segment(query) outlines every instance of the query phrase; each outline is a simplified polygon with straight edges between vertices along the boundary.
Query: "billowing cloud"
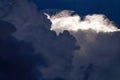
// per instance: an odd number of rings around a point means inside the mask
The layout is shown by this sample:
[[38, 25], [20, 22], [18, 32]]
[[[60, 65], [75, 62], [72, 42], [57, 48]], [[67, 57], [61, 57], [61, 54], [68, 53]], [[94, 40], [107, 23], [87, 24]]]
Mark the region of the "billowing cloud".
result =
[[72, 31], [87, 30], [92, 30], [98, 33], [99, 32], [109, 32], [120, 31], [118, 28], [117, 30], [117, 27], [103, 15], [101, 14], [96, 14], [84, 16], [86, 17], [82, 20], [81, 21], [81, 17], [80, 16], [76, 14], [77, 15], [72, 15], [73, 13], [73, 11], [64, 10], [66, 11], [62, 11], [56, 14], [57, 15], [50, 16], [45, 13], [48, 17], [48, 19], [50, 19], [52, 23], [51, 31], [52, 30], [53, 30], [57, 32], [57, 33], [59, 32], [63, 32], [65, 30]]
[[[5, 21], [0, 21], [0, 65], [1, 63], [0, 70], [0, 79], [3, 80], [31, 80], [38, 79], [38, 76], [40, 80], [42, 77], [42, 73], [38, 71], [40, 70], [36, 68], [38, 67], [36, 66], [46, 67], [47, 65], [46, 59], [41, 55], [36, 53], [35, 52], [35, 51], [32, 44], [22, 40], [18, 40], [18, 39], [12, 36], [12, 35], [16, 30], [16, 29], [13, 24], [10, 23]], [[36, 75], [36, 73], [39, 73], [39, 75]]]
[[[15, 0], [14, 6], [13, 4], [10, 10], [7, 14], [9, 14], [1, 18], [1, 19], [6, 21], [15, 25], [17, 31], [13, 34], [10, 36], [14, 36], [17, 40], [24, 41], [28, 43], [31, 43], [34, 49], [34, 53], [29, 53], [33, 55], [36, 54], [39, 54], [44, 56], [48, 66], [46, 67], [42, 67], [38, 65], [40, 63], [35, 63], [33, 59], [33, 61], [27, 60], [31, 62], [30, 64], [33, 65], [31, 64], [35, 65], [35, 69], [37, 68], [38, 71], [40, 71], [40, 74], [39, 72], [35, 72], [34, 75], [38, 78], [39, 75], [42, 75], [42, 78], [46, 79], [44, 80], [57, 79], [62, 79], [66, 78], [67, 79], [69, 74], [67, 74], [71, 71], [72, 67], [72, 61], [74, 56], [74, 52], [77, 48], [78, 49], [80, 48], [76, 46], [76, 39], [71, 35], [70, 35], [68, 31], [64, 31], [63, 33], [58, 36], [57, 36], [55, 32], [50, 30], [51, 24], [50, 20], [49, 19], [48, 20], [46, 15], [44, 15], [42, 11], [38, 11], [36, 6], [30, 1], [24, 0]], [[33, 56], [33, 57], [25, 50], [28, 48], [24, 45], [22, 46], [21, 46], [23, 53], [27, 53], [26, 57], [29, 56], [27, 57], [31, 56], [29, 59], [35, 57]], [[28, 68], [30, 67], [24, 66], [22, 67], [26, 67]], [[35, 56], [36, 59], [37, 57], [37, 56]], [[3, 9], [5, 8], [3, 7], [2, 7]], [[31, 48], [30, 52], [32, 50]], [[29, 77], [30, 76], [26, 77], [29, 78]], [[12, 43], [11, 44], [12, 46]], [[38, 57], [39, 58], [39, 55]], [[36, 64], [33, 64], [34, 63]], [[19, 71], [18, 72], [19, 74]], [[41, 76], [40, 77], [41, 79]]]
[[[120, 30], [110, 21], [103, 15], [99, 14], [88, 15], [82, 20], [81, 21], [80, 16], [76, 15], [72, 15], [72, 11], [65, 10], [65, 11], [60, 12], [55, 15], [51, 16], [45, 13], [51, 21], [52, 22], [51, 29], [51, 30], [55, 31], [58, 35], [64, 31], [65, 30], [69, 31], [76, 39], [77, 40], [77, 44], [80, 46], [80, 50], [76, 51], [75, 54], [73, 62], [73, 71], [71, 74], [74, 76], [75, 80], [82, 80], [80, 79], [87, 80], [104, 80], [106, 76], [108, 78], [107, 72], [106, 74], [103, 70], [107, 70], [111, 73], [110, 74], [114, 73], [112, 71], [115, 66], [111, 68], [109, 67], [114, 63], [113, 61], [117, 59], [118, 60], [117, 56], [119, 56], [120, 48], [119, 44], [120, 36]], [[117, 72], [113, 74], [118, 74], [119, 72], [120, 71], [115, 71]], [[113, 80], [115, 77], [112, 76], [111, 80]], [[115, 63], [118, 66], [120, 66], [119, 64]], [[103, 73], [105, 76], [102, 75]], [[88, 68], [88, 72], [87, 70]], [[75, 77], [76, 75], [76, 79]], [[100, 77], [101, 76], [101, 79]]]
[[[14, 45], [18, 45], [13, 48], [13, 52], [20, 44], [20, 48], [15, 53], [19, 52], [20, 57], [21, 58], [17, 59], [15, 58], [19, 56], [16, 56], [15, 57], [13, 53], [14, 58], [9, 58], [8, 54], [4, 55], [8, 57], [5, 61], [1, 60], [0, 59], [1, 63], [5, 63], [11, 65], [16, 59], [16, 65], [12, 65], [15, 66], [13, 67], [18, 69], [17, 75], [21, 70], [22, 68], [19, 67], [21, 64], [24, 69], [25, 69], [26, 73], [26, 77], [25, 80], [29, 79], [33, 80], [32, 79], [36, 78], [40, 80], [94, 80], [110, 80], [116, 79], [114, 80], [120, 79], [118, 74], [120, 72], [118, 68], [120, 66], [119, 63], [119, 59], [120, 45], [119, 47], [120, 36], [119, 29], [107, 19], [106, 19], [104, 15], [89, 15], [84, 18], [84, 20], [80, 19], [80, 16], [76, 15], [74, 15], [70, 16], [72, 11], [64, 11], [52, 16], [46, 16], [42, 10], [38, 11], [36, 5], [32, 2], [29, 0], [11, 0], [10, 2], [7, 0], [4, 2], [12, 6], [6, 9], [6, 15], [3, 16], [4, 12], [0, 14], [0, 19], [7, 21], [10, 23], [14, 24], [16, 28], [16, 32], [12, 34], [11, 34], [7, 37], [13, 37], [9, 40], [16, 40], [12, 42], [10, 46]], [[40, 66], [39, 63], [42, 65], [44, 64], [44, 58], [47, 66]], [[2, 73], [6, 72], [5, 68], [4, 70], [2, 65], [1, 71], [2, 70]], [[5, 11], [4, 6], [1, 5], [1, 9]], [[63, 32], [58, 35], [56, 33], [57, 31], [57, 33], [61, 32]], [[6, 73], [5, 77], [9, 75], [9, 72], [8, 74]], [[14, 80], [18, 80], [19, 77], [14, 79]], [[24, 44], [23, 44], [19, 41], [23, 41]], [[17, 62], [18, 62], [22, 63], [19, 65]], [[10, 69], [10, 73], [12, 71], [11, 67]], [[0, 56], [4, 57], [1, 53]], [[33, 45], [31, 45], [27, 43], [31, 43]], [[14, 72], [11, 79], [13, 78]], [[21, 53], [23, 55], [25, 56], [21, 56]], [[25, 73], [23, 72], [23, 70], [21, 74]], [[113, 77], [111, 75], [114, 73]], [[32, 75], [36, 75], [32, 77], [31, 78]], [[80, 45], [80, 49], [79, 51], [79, 47]], [[23, 51], [20, 53], [19, 51]], [[26, 65], [24, 65], [24, 61]], [[37, 61], [35, 60], [38, 59]], [[6, 66], [5, 64], [3, 65]], [[7, 66], [6, 69], [8, 68]], [[33, 71], [34, 73], [31, 72]]]

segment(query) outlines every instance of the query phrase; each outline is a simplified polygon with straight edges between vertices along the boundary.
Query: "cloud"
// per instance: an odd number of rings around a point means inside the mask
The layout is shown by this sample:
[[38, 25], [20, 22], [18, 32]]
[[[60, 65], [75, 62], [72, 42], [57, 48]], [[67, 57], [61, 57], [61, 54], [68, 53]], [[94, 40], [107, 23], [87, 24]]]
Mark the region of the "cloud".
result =
[[[32, 44], [24, 41], [19, 40], [16, 38], [12, 36], [13, 32], [15, 32], [16, 29], [13, 24], [10, 23], [5, 21], [0, 21], [0, 31], [1, 29], [0, 34], [0, 65], [1, 63], [0, 70], [0, 79], [3, 80], [32, 80], [37, 79], [38, 77], [42, 79], [43, 76], [42, 75], [37, 68], [39, 66], [41, 66], [46, 67], [47, 65], [46, 59], [42, 55], [35, 53], [34, 49]], [[34, 75], [38, 73], [39, 71], [39, 75]], [[1, 31], [4, 31], [2, 34]]]
[[112, 24], [112, 22], [108, 20], [105, 16], [101, 14], [97, 14], [89, 15], [85, 16], [85, 17], [82, 21], [80, 16], [76, 14], [77, 15], [72, 15], [73, 13], [73, 11], [69, 11], [65, 10], [66, 11], [62, 11], [58, 13], [55, 15], [51, 16], [47, 15], [48, 17], [48, 19], [50, 19], [52, 23], [52, 27], [51, 30], [53, 30], [57, 32], [58, 33], [63, 32], [65, 30], [72, 31], [76, 31], [76, 32], [80, 30], [90, 30], [90, 29], [97, 32], [97, 33], [100, 32], [110, 32], [119, 31], [116, 26]]
[[86, 0], [82, 1], [84, 0], [64, 0], [66, 1], [62, 0], [57, 1], [59, 0], [55, 1], [56, 0], [43, 0], [45, 1], [39, 0], [33, 0], [37, 5], [38, 7], [39, 5], [39, 9], [47, 9], [49, 8], [62, 9], [78, 11], [76, 12], [82, 16], [85, 16], [86, 15], [95, 13], [104, 14], [111, 20], [113, 20], [115, 24], [120, 25], [119, 23], [120, 19], [119, 15], [120, 13], [119, 9], [120, 3], [119, 5], [120, 1], [116, 0], [110, 0], [108, 4], [108, 0], [102, 0], [98, 2], [99, 1], [93, 0], [90, 1]]
[[[42, 79], [43, 78], [46, 80], [55, 79], [57, 78], [62, 79], [66, 78], [67, 80], [70, 70], [71, 72], [72, 66], [72, 60], [74, 56], [74, 51], [80, 48], [77, 46], [76, 45], [76, 39], [71, 35], [70, 35], [68, 31], [64, 31], [63, 33], [58, 36], [57, 36], [55, 32], [50, 30], [51, 24], [50, 20], [46, 18], [48, 17], [41, 11], [38, 11], [36, 6], [31, 1], [23, 0], [15, 0], [15, 2], [13, 6], [7, 14], [9, 14], [3, 17], [1, 17], [1, 19], [6, 21], [15, 25], [17, 31], [13, 34], [11, 35], [18, 40], [28, 42], [26, 43], [31, 43], [33, 48], [34, 48], [34, 52], [32, 54], [31, 51], [33, 49], [28, 49], [29, 47], [24, 44], [19, 48], [22, 48], [23, 54], [27, 54], [25, 58], [30, 56], [31, 57], [28, 59], [28, 63], [30, 61], [29, 65], [24, 67], [30, 68], [28, 66], [34, 65], [38, 65], [38, 66], [34, 66], [37, 68], [38, 72], [34, 73], [33, 75], [37, 76], [42, 75]], [[35, 64], [34, 59], [31, 62], [30, 58], [34, 58], [37, 58], [37, 56], [33, 57], [32, 56], [31, 54], [36, 55], [34, 54], [39, 54], [44, 56], [46, 61], [47, 61], [47, 67], [42, 67], [37, 64], [39, 64], [40, 63], [36, 63]], [[28, 52], [26, 52], [30, 50], [30, 53]], [[23, 63], [24, 65], [24, 61], [20, 63]], [[18, 44], [20, 44], [19, 41]], [[13, 44], [9, 45], [12, 46], [12, 45]], [[40, 62], [41, 64], [43, 63], [41, 62]], [[23, 70], [22, 72], [24, 73]], [[27, 78], [29, 78], [28, 76]], [[4, 7], [3, 8], [4, 10]], [[39, 59], [39, 56], [38, 57]], [[31, 68], [30, 69], [31, 71]], [[32, 77], [32, 74], [31, 75]], [[40, 77], [41, 79], [41, 76]]]
[[[119, 58], [120, 48], [119, 43], [120, 39], [119, 30], [116, 26], [103, 15], [90, 15], [86, 16], [83, 20], [79, 18], [81, 16], [70, 14], [74, 11], [64, 11], [56, 14], [51, 17], [47, 18], [47, 17], [44, 13], [44, 11], [39, 11], [34, 3], [28, 0], [11, 0], [10, 4], [11, 3], [15, 3], [11, 7], [7, 9], [6, 15], [0, 14], [1, 18], [0, 19], [7, 21], [15, 25], [17, 31], [14, 33], [9, 35], [8, 37], [12, 37], [12, 44], [10, 40], [10, 46], [14, 46], [14, 44], [18, 46], [13, 48], [13, 51], [18, 51], [14, 53], [16, 53], [21, 56], [19, 60], [15, 58], [20, 56], [16, 56], [13, 54], [9, 54], [15, 56], [13, 59], [8, 57], [6, 61], [0, 60], [3, 65], [2, 67], [7, 67], [2, 72], [2, 73], [6, 73], [5, 77], [9, 75], [6, 72], [7, 68], [9, 68], [5, 64], [12, 66], [11, 64], [15, 61], [16, 61], [16, 65], [12, 65], [20, 71], [15, 72], [18, 73], [21, 71], [21, 74], [24, 73], [19, 66], [23, 65], [23, 70], [25, 69], [26, 74], [25, 75], [30, 77], [25, 77], [25, 80], [30, 79], [37, 78], [47, 80], [89, 80], [107, 80], [112, 79], [110, 80], [116, 79], [114, 80], [120, 79], [118, 73], [119, 75]], [[46, 65], [48, 66], [43, 67], [39, 66], [44, 64]], [[10, 66], [10, 73], [15, 71], [11, 69], [11, 67]], [[55, 30], [57, 33], [61, 32], [63, 32], [58, 35], [56, 35]], [[11, 79], [17, 76], [17, 75], [13, 76], [13, 74]], [[5, 4], [6, 3], [8, 4], [10, 3], [6, 0]], [[21, 47], [17, 50], [15, 49], [20, 46]], [[4, 9], [4, 5], [0, 8]], [[34, 73], [30, 72], [34, 69]], [[13, 80], [18, 80], [18, 77]], [[7, 53], [5, 56], [9, 57]], [[82, 23], [83, 27], [80, 27]], [[55, 31], [53, 31], [49, 30], [51, 29]], [[46, 63], [46, 64], [44, 62], [44, 58]], [[20, 61], [20, 64], [17, 63]], [[79, 47], [80, 45], [80, 49], [79, 51]], [[8, 41], [4, 42], [5, 43]], [[114, 73], [115, 75], [112, 74]]]
[[[110, 21], [102, 15], [96, 14], [84, 16], [86, 17], [82, 20], [81, 21], [80, 16], [76, 15], [70, 15], [72, 14], [71, 11], [66, 10], [58, 13], [55, 14], [57, 15], [49, 16], [47, 13], [48, 19], [50, 19], [52, 23], [51, 28], [51, 30], [55, 31], [58, 34], [62, 33], [65, 30], [69, 31], [76, 39], [77, 40], [77, 44], [80, 46], [80, 50], [76, 51], [75, 54], [73, 61], [73, 72], [71, 73], [73, 77], [73, 80], [75, 77], [75, 80], [82, 80], [80, 79], [87, 80], [103, 80], [109, 78], [107, 74], [103, 71], [108, 70], [112, 75], [112, 73], [117, 74], [119, 73], [119, 71], [113, 72], [111, 71], [115, 70], [115, 66], [111, 68], [110, 69], [111, 64], [114, 64], [113, 60], [114, 61], [116, 61], [116, 57], [119, 63], [117, 56], [119, 56], [120, 48], [119, 44], [120, 36], [120, 30]], [[115, 77], [116, 76], [112, 76], [111, 80], [113, 80]], [[114, 63], [118, 66], [120, 66], [118, 63]], [[90, 65], [92, 65], [90, 69], [89, 70]], [[104, 74], [105, 76], [102, 75]]]

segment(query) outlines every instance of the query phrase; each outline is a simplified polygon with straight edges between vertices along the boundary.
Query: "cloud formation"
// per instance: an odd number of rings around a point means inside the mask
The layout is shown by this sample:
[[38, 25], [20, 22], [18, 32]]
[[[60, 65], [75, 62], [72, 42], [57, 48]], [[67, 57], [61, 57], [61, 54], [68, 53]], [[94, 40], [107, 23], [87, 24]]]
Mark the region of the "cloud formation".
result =
[[[37, 7], [30, 1], [24, 0], [15, 0], [15, 2], [13, 6], [10, 10], [7, 16], [1, 17], [1, 19], [9, 22], [15, 25], [17, 31], [13, 34], [12, 34], [17, 40], [21, 40], [32, 44], [35, 52], [31, 53], [34, 55], [35, 54], [39, 54], [44, 56], [47, 61], [47, 67], [36, 66], [34, 67], [37, 67], [38, 73], [34, 73], [37, 77], [41, 74], [42, 75], [42, 79], [44, 78], [45, 80], [58, 79], [62, 79], [66, 78], [67, 79], [69, 74], [67, 74], [71, 71], [72, 67], [72, 60], [74, 55], [74, 51], [80, 48], [76, 46], [76, 39], [71, 35], [70, 35], [68, 31], [64, 31], [63, 33], [58, 36], [57, 36], [55, 32], [50, 30], [51, 24], [50, 20], [48, 20], [46, 15], [44, 15], [42, 11], [37, 11]], [[23, 47], [21, 51], [22, 51], [26, 54], [27, 53], [25, 45], [21, 46]], [[33, 61], [29, 61], [32, 62], [33, 62], [33, 63], [29, 63], [32, 65], [35, 62]], [[25, 57], [30, 56], [28, 52], [28, 55]], [[29, 58], [33, 58], [32, 56]], [[38, 63], [34, 64], [37, 65]], [[27, 66], [22, 66], [25, 67]], [[27, 68], [29, 68], [28, 66]], [[28, 76], [27, 78], [29, 78]], [[12, 47], [12, 44], [11, 45]], [[19, 74], [19, 71], [18, 72]], [[40, 77], [41, 79], [41, 76]]]
[[[111, 69], [109, 68], [110, 66], [119, 54], [120, 50], [119, 42], [120, 38], [120, 30], [110, 21], [102, 15], [96, 14], [91, 15], [87, 15], [82, 21], [80, 18], [80, 16], [76, 15], [72, 15], [71, 11], [66, 10], [61, 12], [56, 14], [57, 15], [50, 16], [46, 14], [51, 21], [52, 22], [51, 29], [52, 30], [56, 32], [57, 34], [61, 33], [65, 30], [69, 31], [76, 39], [77, 40], [77, 44], [80, 46], [80, 50], [75, 52], [75, 54], [73, 62], [73, 70], [72, 75], [74, 75], [75, 80], [82, 80], [80, 79], [86, 80], [104, 80], [106, 76], [108, 79], [108, 77], [104, 71], [104, 70], [108, 70], [110, 73], [114, 73], [112, 71], [112, 67]], [[102, 79], [100, 77], [103, 73], [105, 76], [102, 76]], [[120, 73], [117, 70], [115, 74]], [[112, 80], [116, 77], [112, 77], [111, 80]], [[118, 65], [119, 67], [119, 64]]]
[[[16, 29], [13, 24], [10, 23], [5, 21], [0, 21], [0, 31], [1, 29], [0, 34], [0, 65], [1, 63], [0, 70], [0, 79], [3, 80], [22, 80], [20, 79], [25, 80], [35, 80], [39, 78], [40, 79], [42, 78], [42, 74], [37, 68], [38, 66], [42, 66], [46, 67], [47, 65], [46, 59], [41, 55], [36, 53], [35, 52], [32, 44], [24, 41], [23, 40], [21, 41], [11, 35], [16, 31]], [[40, 73], [37, 75], [35, 74]]]
[[[7, 9], [7, 14], [3, 16], [4, 15], [0, 14], [0, 19], [7, 21], [15, 25], [17, 31], [12, 34], [10, 33], [6, 35], [13, 38], [11, 38], [10, 38], [10, 47], [15, 45], [12, 50], [16, 54], [6, 54], [4, 55], [8, 57], [4, 62], [3, 58], [0, 60], [3, 64], [2, 68], [1, 68], [1, 72], [6, 74], [5, 77], [9, 75], [8, 73], [7, 75], [7, 68], [8, 68], [5, 64], [12, 66], [11, 68], [10, 66], [10, 74], [11, 72], [15, 73], [10, 77], [15, 79], [12, 80], [18, 80], [18, 75], [12, 76], [16, 73], [19, 74], [23, 74], [25, 69], [25, 73], [26, 77], [22, 77], [20, 78], [25, 78], [25, 80], [29, 79], [44, 80], [99, 80], [110, 80], [116, 79], [114, 80], [120, 79], [118, 74], [120, 73], [119, 68], [119, 61], [120, 45], [119, 47], [120, 35], [119, 30], [107, 19], [102, 15], [88, 15], [84, 20], [80, 19], [80, 16], [76, 15], [71, 15], [71, 11], [64, 11], [60, 13], [58, 13], [54, 16], [47, 18], [46, 14], [45, 16], [43, 11], [38, 11], [36, 5], [32, 2], [28, 0], [11, 0], [11, 3], [14, 2], [11, 7]], [[56, 31], [57, 33], [61, 32], [62, 31], [63, 32], [58, 35], [56, 35]], [[9, 59], [9, 55], [13, 55], [14, 57], [10, 58]], [[9, 4], [10, 2], [7, 0], [6, 1], [5, 3]], [[53, 27], [54, 25], [54, 31], [50, 31]], [[17, 72], [13, 71], [17, 68], [18, 70]], [[22, 70], [21, 72], [21, 67], [18, 67], [22, 65]], [[16, 57], [20, 57], [21, 58], [17, 59], [16, 58]], [[13, 64], [15, 60], [15, 65], [11, 65]], [[39, 66], [42, 65], [44, 64], [46, 65], [45, 66]], [[0, 8], [4, 9], [4, 6]], [[36, 71], [33, 74], [32, 71]], [[46, 64], [44, 62], [44, 58], [46, 63]], [[2, 57], [3, 57], [2, 53], [1, 56]], [[8, 29], [7, 27], [5, 30]], [[9, 42], [9, 39], [5, 39], [8, 40]], [[7, 67], [4, 69], [2, 70], [5, 67]], [[82, 23], [83, 27], [81, 25]], [[20, 62], [20, 64], [17, 63]], [[96, 22], [95, 24], [93, 23]], [[12, 42], [11, 39], [13, 40]], [[8, 41], [4, 42], [5, 43]], [[15, 49], [18, 48], [17, 50]], [[21, 53], [19, 52], [22, 51]], [[35, 60], [38, 59], [37, 61]]]
[[63, 32], [65, 30], [72, 31], [87, 30], [92, 30], [98, 33], [99, 32], [109, 32], [120, 31], [113, 23], [112, 25], [112, 22], [108, 20], [105, 16], [101, 14], [97, 14], [89, 15], [85, 16], [83, 20], [82, 21], [80, 16], [76, 14], [77, 15], [72, 15], [73, 13], [73, 11], [69, 11], [65, 10], [66, 11], [62, 11], [56, 14], [57, 15], [50, 16], [46, 14], [48, 17], [48, 19], [50, 19], [52, 23], [51, 31], [52, 30], [53, 30], [57, 32]]

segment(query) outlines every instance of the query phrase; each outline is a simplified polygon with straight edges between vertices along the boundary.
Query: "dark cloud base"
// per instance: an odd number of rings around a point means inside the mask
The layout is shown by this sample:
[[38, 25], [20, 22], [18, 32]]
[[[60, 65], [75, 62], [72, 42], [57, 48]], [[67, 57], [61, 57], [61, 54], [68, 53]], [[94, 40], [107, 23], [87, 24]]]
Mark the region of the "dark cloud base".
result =
[[[0, 34], [0, 80], [37, 80], [37, 78], [41, 76], [42, 78], [42, 74], [37, 70], [37, 66], [42, 66], [47, 67], [47, 63], [45, 58], [41, 55], [37, 53], [34, 52], [34, 48], [31, 43], [28, 43], [24, 41], [20, 41], [14, 37], [12, 35], [13, 32], [15, 32], [15, 28], [12, 24], [5, 21], [0, 21], [0, 31], [1, 29]], [[39, 73], [39, 75], [35, 75], [37, 74]]]
[[[16, 29], [12, 24], [5, 21], [0, 21], [0, 31], [1, 29], [0, 38], [0, 62], [1, 66], [0, 67], [0, 80], [43, 80], [43, 78], [42, 73], [39, 71], [38, 66], [40, 69], [40, 66], [44, 67], [48, 67], [52, 64], [49, 65], [48, 63], [50, 62], [40, 53], [35, 53], [34, 48], [32, 44], [22, 40], [23, 41], [21, 41], [11, 35], [15, 32]], [[76, 40], [68, 33], [70, 32], [65, 31], [64, 33], [57, 37], [57, 35], [55, 35], [51, 31], [46, 29], [43, 27], [41, 27], [42, 32], [45, 32], [45, 35], [39, 35], [45, 38], [41, 39], [44, 40], [46, 40], [46, 38], [48, 39], [47, 40], [45, 43], [40, 43], [39, 48], [41, 47], [40, 51], [43, 52], [41, 51], [48, 50], [43, 54], [50, 54], [51, 56], [51, 57], [55, 58], [55, 63], [59, 63], [62, 58], [62, 54], [64, 58], [65, 57], [66, 57], [65, 60], [68, 56], [68, 60], [71, 59], [73, 54], [69, 57], [70, 53], [73, 53], [70, 51], [73, 51], [77, 49], [76, 45], [75, 47]], [[54, 46], [51, 42], [48, 41], [52, 38], [52, 41], [58, 41], [55, 47]], [[65, 80], [59, 77], [56, 77], [56, 78], [52, 80]], [[51, 38], [49, 38], [43, 36], [51, 36], [49, 35], [54, 35]], [[71, 67], [69, 66], [71, 65], [67, 64], [63, 67]], [[57, 55], [59, 57], [61, 54], [61, 58], [59, 59], [57, 59]], [[47, 47], [42, 47], [44, 45]], [[57, 46], [59, 47], [56, 47]], [[50, 47], [52, 48], [49, 48]]]

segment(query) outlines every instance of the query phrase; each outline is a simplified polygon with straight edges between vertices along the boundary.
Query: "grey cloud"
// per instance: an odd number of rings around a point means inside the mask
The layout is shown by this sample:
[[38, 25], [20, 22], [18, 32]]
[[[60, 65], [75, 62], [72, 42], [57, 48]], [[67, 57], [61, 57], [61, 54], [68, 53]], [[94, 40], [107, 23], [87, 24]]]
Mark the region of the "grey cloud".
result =
[[[1, 18], [2, 19], [11, 23], [14, 24], [17, 30], [13, 35], [16, 39], [24, 41], [32, 44], [34, 48], [35, 52], [32, 54], [36, 54], [37, 53], [44, 56], [47, 61], [48, 67], [37, 67], [42, 75], [43, 75], [42, 77], [46, 80], [56, 79], [57, 76], [60, 80], [60, 77], [64, 79], [65, 78], [67, 79], [72, 68], [72, 60], [74, 55], [74, 51], [77, 49], [79, 49], [80, 48], [76, 46], [76, 39], [71, 35], [70, 35], [68, 31], [64, 31], [63, 33], [58, 36], [56, 34], [54, 31], [50, 31], [51, 24], [50, 20], [47, 19], [47, 16], [44, 15], [43, 12], [37, 10], [37, 8], [31, 1], [23, 0], [15, 0], [15, 3], [6, 16]], [[24, 51], [24, 47], [26, 49], [23, 44], [22, 48]], [[37, 74], [36, 72], [36, 75], [39, 75], [39, 73]], [[33, 64], [32, 62], [31, 64]]]
[[[114, 74], [112, 77], [113, 72], [115, 74], [119, 74], [119, 67], [118, 69], [117, 66], [120, 66], [119, 61], [120, 46], [119, 44], [120, 38], [120, 34], [119, 30], [118, 32], [102, 33], [104, 32], [98, 33], [97, 33], [91, 30], [85, 31], [80, 30], [77, 32], [71, 32], [72, 36], [73, 34], [74, 36], [77, 40], [77, 44], [81, 47], [79, 51], [76, 51], [73, 62], [74, 69], [73, 70], [73, 74], [76, 74], [73, 76], [76, 76], [77, 78], [76, 77], [76, 80], [83, 79], [84, 75], [83, 73], [86, 72], [87, 66], [88, 68], [89, 64], [92, 64], [93, 66], [93, 70], [88, 74], [91, 76], [89, 76], [89, 80], [103, 80], [110, 79], [112, 80], [117, 78], [116, 77], [117, 77], [119, 80], [119, 75], [117, 76], [115, 77]], [[81, 67], [85, 67], [83, 68], [81, 70]], [[87, 80], [88, 80], [88, 79], [84, 79]], [[118, 71], [116, 71], [117, 69]], [[108, 71], [110, 72], [107, 72]], [[82, 75], [80, 76], [79, 75]]]
[[[120, 66], [119, 63], [119, 53], [120, 48], [119, 44], [120, 38], [119, 32], [101, 33], [96, 34], [94, 31], [83, 31], [81, 30], [77, 32], [71, 32], [65, 31], [58, 36], [56, 34], [54, 31], [50, 31], [51, 24], [52, 24], [43, 13], [42, 11], [38, 11], [36, 5], [29, 1], [25, 0], [15, 0], [15, 2], [9, 10], [5, 16], [0, 18], [11, 23], [15, 25], [17, 30], [13, 35], [17, 40], [21, 40], [32, 44], [35, 51], [33, 54], [39, 53], [39, 54], [44, 56], [47, 61], [48, 67], [37, 67], [41, 73], [42, 77], [46, 80], [97, 80], [110, 80], [108, 79], [115, 80], [119, 79], [119, 71], [118, 66]], [[76, 42], [80, 47], [80, 51], [78, 46], [76, 46]], [[116, 75], [112, 76], [113, 74], [114, 72]], [[26, 49], [26, 47], [23, 47], [24, 45], [22, 47]], [[0, 14], [1, 16], [4, 14]], [[35, 75], [39, 75], [39, 72], [38, 74]], [[116, 77], [118, 74], [117, 78]]]

